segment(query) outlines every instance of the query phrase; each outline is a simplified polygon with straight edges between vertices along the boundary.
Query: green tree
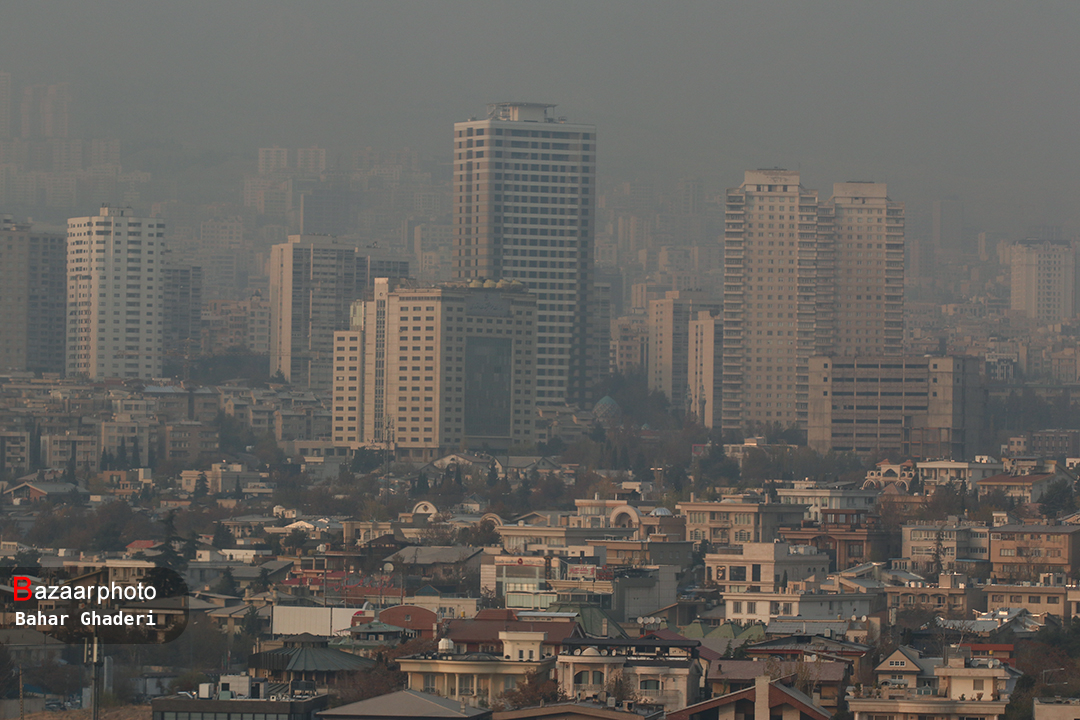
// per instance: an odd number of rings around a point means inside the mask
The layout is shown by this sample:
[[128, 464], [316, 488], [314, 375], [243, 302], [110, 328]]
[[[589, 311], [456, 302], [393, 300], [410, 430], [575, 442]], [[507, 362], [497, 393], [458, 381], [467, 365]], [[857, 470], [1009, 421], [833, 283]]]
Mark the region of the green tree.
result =
[[549, 678], [545, 671], [535, 670], [526, 675], [524, 682], [520, 683], [513, 689], [503, 693], [496, 702], [497, 709], [517, 709], [561, 702], [567, 699], [557, 683]]
[[192, 495], [193, 499], [200, 499], [207, 496], [209, 489], [208, 479], [205, 472], [200, 472], [197, 477]]
[[227, 567], [213, 586], [212, 591], [219, 594], [233, 596], [238, 594], [239, 588], [236, 580], [232, 572], [231, 568]]
[[229, 530], [225, 527], [223, 523], [216, 523], [212, 540], [211, 545], [219, 550], [233, 545], [233, 537]]

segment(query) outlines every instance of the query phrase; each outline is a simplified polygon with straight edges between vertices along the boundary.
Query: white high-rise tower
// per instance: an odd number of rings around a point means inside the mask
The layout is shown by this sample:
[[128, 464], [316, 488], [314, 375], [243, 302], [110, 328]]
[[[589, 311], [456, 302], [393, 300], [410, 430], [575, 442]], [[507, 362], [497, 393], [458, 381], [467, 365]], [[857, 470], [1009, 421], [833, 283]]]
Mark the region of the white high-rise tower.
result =
[[130, 208], [116, 208], [105, 205], [98, 216], [71, 218], [68, 222], [67, 263], [67, 374], [98, 378], [152, 378], [161, 376], [163, 357], [163, 302], [164, 224], [160, 219], [136, 217]]

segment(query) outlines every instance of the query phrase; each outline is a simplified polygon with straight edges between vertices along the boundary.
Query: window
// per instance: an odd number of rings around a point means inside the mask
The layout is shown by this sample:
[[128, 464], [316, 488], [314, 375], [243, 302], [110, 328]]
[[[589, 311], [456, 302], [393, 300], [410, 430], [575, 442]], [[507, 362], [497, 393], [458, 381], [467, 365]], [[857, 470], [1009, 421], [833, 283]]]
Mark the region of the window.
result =
[[732, 606], [732, 614], [742, 614], [742, 601], [733, 601]]
[[980, 691], [984, 690], [984, 679], [973, 679], [973, 690]]
[[656, 679], [643, 679], [639, 681], [639, 689], [644, 690], [649, 690], [660, 691], [660, 681]]
[[756, 602], [747, 602], [747, 614], [756, 614]]
[[473, 694], [473, 676], [469, 674], [463, 674], [458, 676], [459, 678], [459, 695], [469, 695]]
[[435, 694], [436, 690], [436, 683], [435, 679], [436, 677], [434, 673], [425, 673], [423, 677], [423, 692]]

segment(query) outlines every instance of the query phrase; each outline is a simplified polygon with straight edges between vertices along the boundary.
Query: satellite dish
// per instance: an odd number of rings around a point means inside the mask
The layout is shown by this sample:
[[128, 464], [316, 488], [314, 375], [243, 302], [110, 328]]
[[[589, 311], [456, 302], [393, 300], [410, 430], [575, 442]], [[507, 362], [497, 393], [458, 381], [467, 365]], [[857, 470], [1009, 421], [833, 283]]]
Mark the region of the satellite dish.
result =
[[383, 567], [383, 571], [388, 574], [394, 572], [394, 566], [392, 562], [386, 562]]
[[640, 624], [644, 624], [645, 622], [645, 618], [641, 616], [640, 615], [637, 619], [637, 623]]

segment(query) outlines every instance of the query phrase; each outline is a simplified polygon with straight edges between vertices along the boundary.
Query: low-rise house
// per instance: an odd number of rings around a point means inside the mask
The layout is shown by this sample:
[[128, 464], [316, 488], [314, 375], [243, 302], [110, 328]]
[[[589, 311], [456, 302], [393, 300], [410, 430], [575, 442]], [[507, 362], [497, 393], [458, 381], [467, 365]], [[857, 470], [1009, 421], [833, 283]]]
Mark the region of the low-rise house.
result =
[[901, 687], [915, 689], [923, 688], [935, 692], [938, 685], [938, 677], [934, 671], [945, 662], [939, 657], [924, 657], [917, 649], [905, 646], [901, 646], [885, 657], [874, 670], [878, 685], [896, 688]]
[[705, 668], [699, 657], [700, 642], [696, 640], [670, 640], [649, 637], [632, 639], [567, 638], [558, 657], [556, 672], [560, 689], [570, 697], [595, 697], [606, 690], [618, 677], [627, 683], [644, 704], [660, 705], [669, 712], [681, 709], [696, 702], [702, 696]]
[[814, 700], [814, 704], [835, 712], [849, 679], [850, 668], [846, 663], [828, 660], [808, 661], [786, 661], [738, 660], [723, 658], [711, 663], [707, 679], [713, 697], [718, 697], [754, 687], [758, 678], [766, 675], [777, 679], [782, 678], [801, 688], [803, 692]]
[[804, 521], [795, 526], [780, 528], [777, 534], [783, 541], [796, 545], [813, 545], [830, 556], [832, 560], [831, 570], [841, 570], [870, 561], [882, 561], [896, 555], [897, 548], [893, 535], [882, 526], [879, 517], [865, 510], [822, 510], [820, 522]]
[[754, 720], [769, 720], [774, 717], [786, 720], [830, 720], [832, 712], [814, 703], [812, 698], [781, 680], [773, 680], [764, 675], [757, 678], [753, 687], [720, 696], [668, 713], [667, 720]]
[[794, 546], [784, 542], [762, 542], [728, 546], [713, 546], [712, 552], [705, 554], [705, 583], [714, 585], [721, 591], [744, 589], [770, 592], [786, 586], [791, 581], [800, 581], [819, 574], [823, 576], [829, 569], [830, 557], [811, 545]]
[[996, 580], [1019, 580], [1036, 581], [1044, 573], [1061, 573], [1068, 577], [1075, 577], [1080, 570], [1080, 525], [1003, 525], [991, 529], [991, 545], [992, 577]]

